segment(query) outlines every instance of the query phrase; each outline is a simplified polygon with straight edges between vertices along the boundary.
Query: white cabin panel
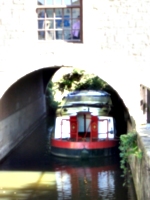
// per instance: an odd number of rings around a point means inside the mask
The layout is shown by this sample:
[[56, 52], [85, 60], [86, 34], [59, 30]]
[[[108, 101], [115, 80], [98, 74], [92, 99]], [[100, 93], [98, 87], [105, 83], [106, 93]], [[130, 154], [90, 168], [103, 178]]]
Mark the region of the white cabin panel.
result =
[[55, 123], [55, 134], [54, 138], [70, 138], [70, 120], [69, 122], [70, 117], [68, 116], [65, 116], [61, 117], [57, 117]]
[[107, 122], [108, 124], [108, 137], [109, 139], [113, 139], [114, 137], [115, 130], [114, 129], [114, 121], [112, 117], [102, 116], [97, 117], [100, 119], [98, 120], [105, 120], [103, 121], [98, 121], [98, 138], [103, 139], [107, 138]]

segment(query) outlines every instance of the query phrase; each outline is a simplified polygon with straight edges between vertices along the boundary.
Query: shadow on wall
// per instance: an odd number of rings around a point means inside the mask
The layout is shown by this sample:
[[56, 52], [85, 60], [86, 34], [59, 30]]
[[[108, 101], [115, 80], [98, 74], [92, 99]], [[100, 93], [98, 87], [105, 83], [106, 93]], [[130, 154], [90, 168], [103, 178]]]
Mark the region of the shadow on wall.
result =
[[126, 106], [125, 105], [123, 101], [115, 90], [109, 85], [108, 84], [105, 88], [105, 92], [106, 91], [111, 94], [112, 104], [113, 104], [113, 108], [110, 114], [115, 118], [116, 124], [117, 134], [118, 138], [121, 134], [126, 134], [126, 133], [134, 128], [135, 128], [135, 123], [133, 117], [131, 117]]

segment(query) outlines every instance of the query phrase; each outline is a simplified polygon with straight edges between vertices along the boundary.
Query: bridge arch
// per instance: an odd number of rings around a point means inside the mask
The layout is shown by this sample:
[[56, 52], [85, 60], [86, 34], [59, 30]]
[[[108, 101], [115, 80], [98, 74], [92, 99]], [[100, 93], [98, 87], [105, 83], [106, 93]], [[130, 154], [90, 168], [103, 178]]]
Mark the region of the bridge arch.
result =
[[[23, 72], [20, 72], [16, 75], [9, 78], [9, 77], [4, 81], [5, 88], [4, 88], [2, 97], [0, 101], [0, 127], [1, 125], [0, 133], [1, 137], [0, 144], [1, 151], [0, 160], [12, 149], [25, 137], [27, 136], [38, 123], [41, 118], [45, 116], [46, 112], [45, 93], [45, 89], [49, 80], [50, 80], [55, 73], [57, 74], [60, 71], [65, 68], [63, 65], [55, 66], [53, 65], [52, 67], [40, 67], [35, 70], [31, 69], [27, 69]], [[90, 61], [89, 65], [83, 65], [83, 63], [76, 65], [71, 65], [67, 69], [79, 68], [84, 70], [90, 74], [94, 72], [95, 75], [98, 76], [105, 81], [115, 89], [116, 93], [122, 104], [126, 110], [122, 110], [121, 115], [127, 117], [121, 120], [125, 127], [122, 133], [125, 133], [127, 130], [127, 125], [128, 117], [132, 115], [128, 110], [130, 107], [129, 101], [130, 97], [129, 95], [132, 87], [129, 87], [131, 83], [130, 78], [126, 86], [129, 88], [124, 91], [121, 86], [126, 82], [120, 75], [116, 83], [115, 73], [107, 68], [99, 68], [99, 65], [96, 63], [92, 65]], [[8, 84], [5, 84], [8, 80]], [[124, 94], [127, 90], [127, 92], [124, 96]], [[126, 120], [125, 123], [122, 120]]]
[[[134, 121], [130, 114], [128, 109], [120, 95], [110, 84], [109, 87], [105, 90], [111, 94], [112, 100], [114, 105], [114, 109], [115, 111], [113, 114], [114, 118], [116, 119], [117, 127], [119, 133], [118, 137], [121, 134], [126, 134], [128, 130], [129, 130], [134, 127], [135, 127]], [[66, 67], [62, 68], [61, 68], [53, 75], [52, 80], [54, 82], [55, 82], [59, 81], [62, 77], [64, 75], [69, 73], [73, 71], [73, 69], [77, 69], [73, 67]], [[84, 68], [80, 68], [80, 70], [84, 70], [86, 74], [93, 74], [101, 79], [102, 79], [102, 78], [99, 73], [91, 73], [91, 71]], [[64, 96], [62, 95], [61, 97], [61, 92], [60, 92], [56, 100], [60, 101], [59, 100]], [[105, 82], [107, 81], [103, 79], [105, 81]], [[108, 81], [107, 83], [109, 84]]]

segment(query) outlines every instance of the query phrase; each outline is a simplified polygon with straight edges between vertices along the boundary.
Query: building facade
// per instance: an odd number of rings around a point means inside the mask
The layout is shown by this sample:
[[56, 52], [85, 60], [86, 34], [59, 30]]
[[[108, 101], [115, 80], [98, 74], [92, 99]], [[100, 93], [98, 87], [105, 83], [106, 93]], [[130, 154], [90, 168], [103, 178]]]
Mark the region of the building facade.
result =
[[[56, 67], [64, 67], [64, 66], [83, 69], [89, 73], [93, 73], [101, 78], [113, 87], [118, 93], [123, 100], [131, 115], [134, 119], [137, 125], [148, 122], [145, 113], [141, 107], [141, 103], [143, 99], [143, 93], [140, 92], [140, 85], [149, 88], [150, 84], [148, 71], [150, 63], [149, 51], [150, 49], [150, 8], [150, 0], [107, 0], [103, 1], [95, 0], [28, 0], [0, 0], [0, 96], [7, 108], [7, 101], [4, 102], [6, 94], [12, 86], [24, 77], [35, 73], [39, 70]], [[1, 131], [7, 127], [8, 121], [3, 121], [9, 116], [1, 117]], [[16, 109], [22, 104], [16, 100]], [[28, 104], [32, 97], [27, 100]], [[41, 80], [41, 73], [38, 78]], [[30, 80], [30, 76], [25, 81]], [[1, 105], [1, 110], [5, 108]], [[21, 89], [20, 95], [23, 96]], [[36, 87], [37, 95], [38, 91]]]

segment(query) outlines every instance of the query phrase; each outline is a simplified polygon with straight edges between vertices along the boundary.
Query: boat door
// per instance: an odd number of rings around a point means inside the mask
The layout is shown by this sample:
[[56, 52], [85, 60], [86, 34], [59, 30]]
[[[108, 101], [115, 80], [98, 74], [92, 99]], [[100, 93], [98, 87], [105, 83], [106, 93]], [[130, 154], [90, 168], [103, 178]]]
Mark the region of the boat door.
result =
[[77, 117], [78, 125], [78, 132], [82, 134], [83, 133], [90, 133], [91, 131], [90, 123], [91, 121], [91, 113], [85, 112], [81, 113], [78, 113]]

